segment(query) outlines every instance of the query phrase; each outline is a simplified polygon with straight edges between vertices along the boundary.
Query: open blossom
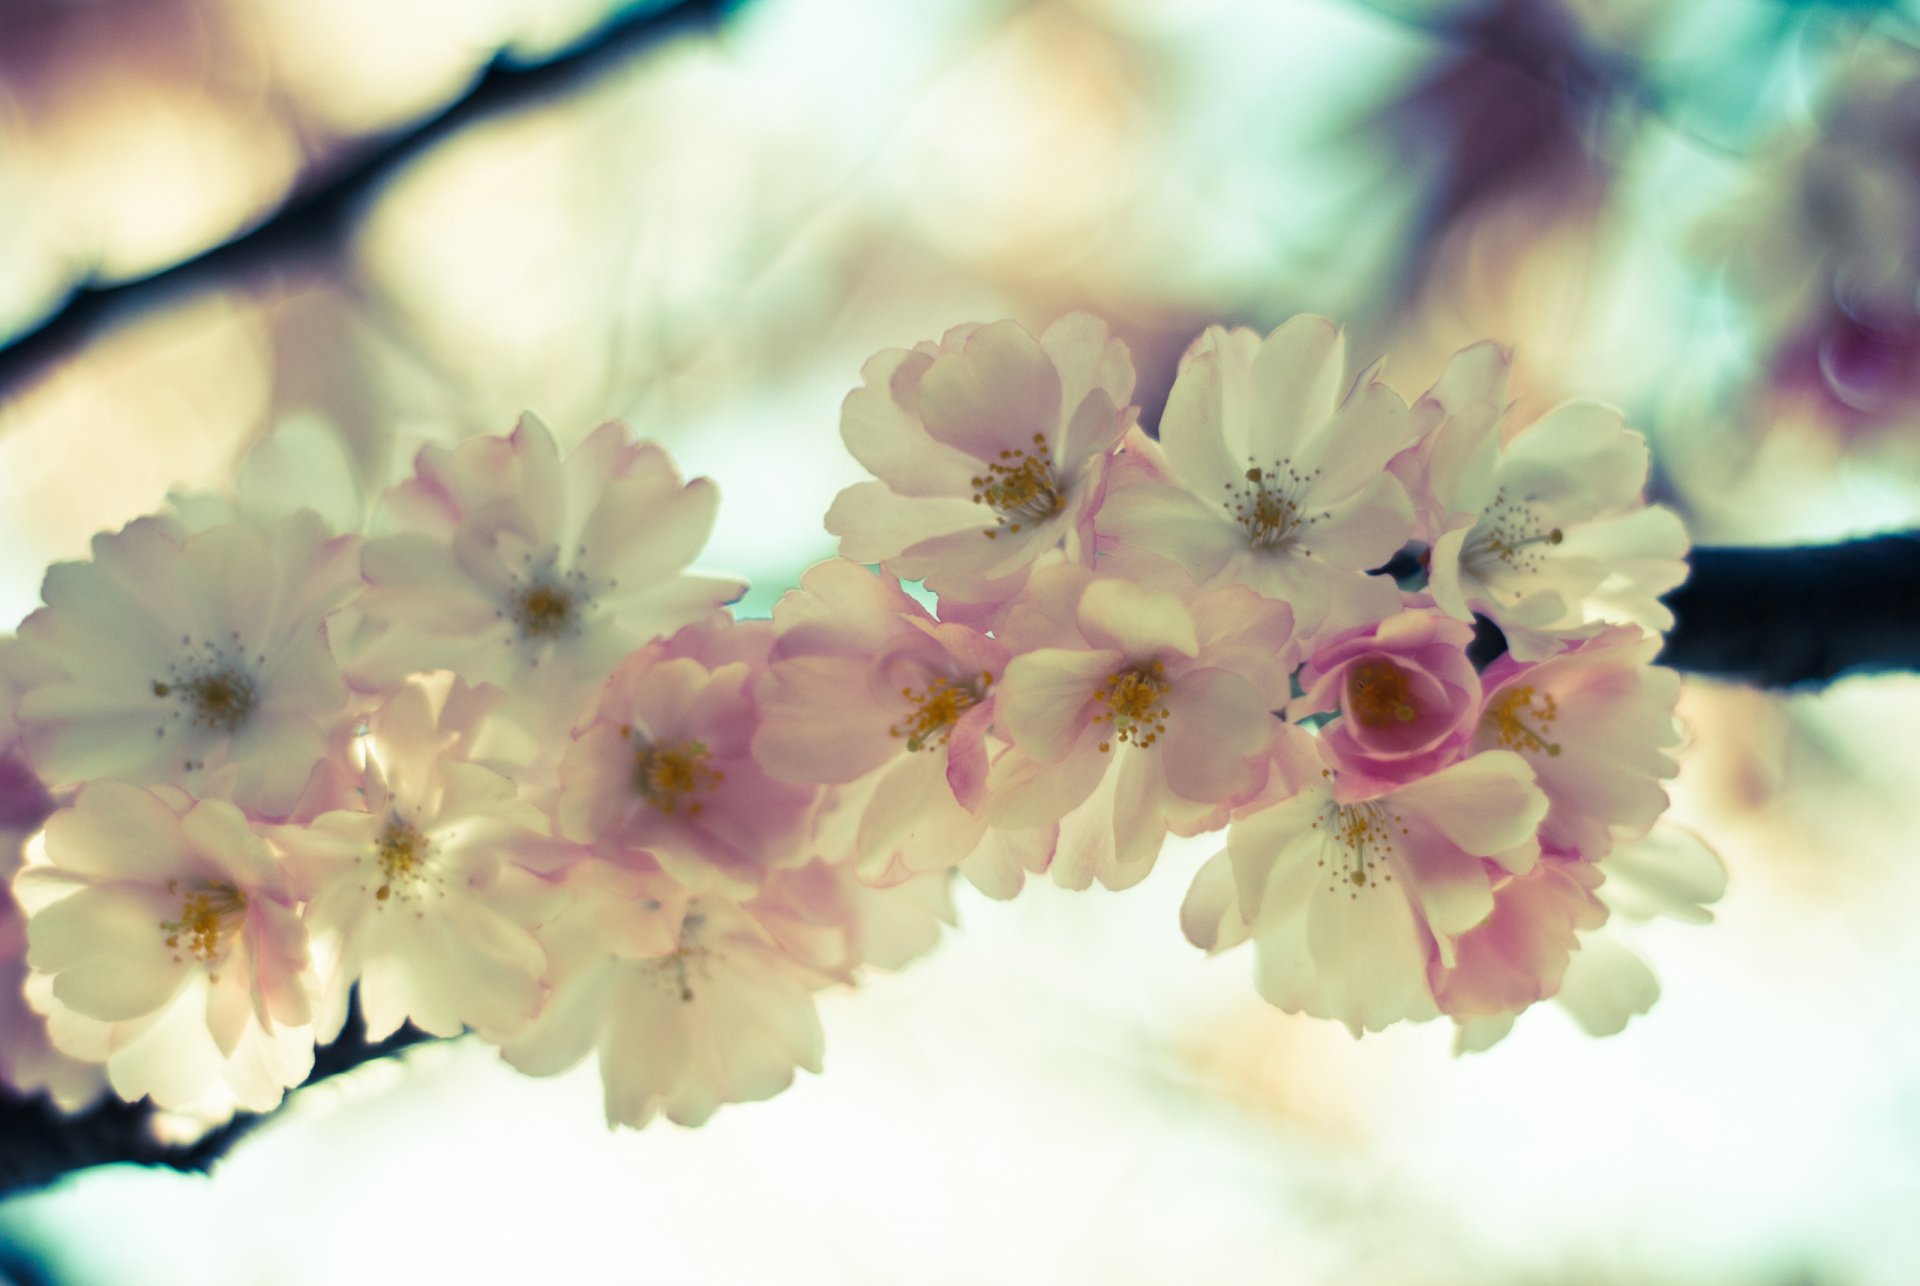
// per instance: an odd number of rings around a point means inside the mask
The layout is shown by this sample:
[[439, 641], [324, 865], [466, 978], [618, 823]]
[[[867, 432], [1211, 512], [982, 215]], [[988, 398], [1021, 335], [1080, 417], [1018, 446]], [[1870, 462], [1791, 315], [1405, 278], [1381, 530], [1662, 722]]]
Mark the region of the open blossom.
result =
[[1104, 540], [1173, 559], [1204, 584], [1237, 582], [1290, 604], [1303, 636], [1330, 620], [1350, 625], [1386, 615], [1400, 606], [1392, 581], [1364, 574], [1387, 561], [1407, 539], [1414, 523], [1404, 487], [1383, 466], [1414, 438], [1415, 426], [1402, 399], [1369, 371], [1349, 392], [1345, 334], [1324, 317], [1300, 316], [1283, 324], [1264, 339], [1251, 330], [1210, 327], [1183, 358], [1160, 425], [1160, 452], [1136, 435], [1096, 524]]
[[243, 519], [191, 534], [169, 519], [149, 517], [94, 539], [91, 561], [56, 564], [46, 575], [43, 606], [20, 624], [18, 665], [25, 682], [17, 706], [21, 736], [36, 772], [56, 791], [99, 777], [182, 785], [200, 797], [227, 797], [254, 816], [285, 817], [326, 750], [326, 735], [345, 714], [347, 691], [330, 650], [327, 618], [359, 590], [357, 537], [329, 537], [319, 517], [304, 510], [269, 524]]
[[839, 539], [841, 556], [860, 563], [880, 563], [901, 580], [924, 580], [947, 604], [989, 608], [1012, 597], [1037, 561], [1057, 550], [1076, 562], [1093, 558], [1091, 519], [1104, 490], [1112, 452], [1130, 424], [1134, 371], [1125, 349], [1096, 318], [1074, 313], [1055, 322], [1038, 340], [1012, 320], [954, 329], [937, 344], [883, 351], [863, 368], [863, 387], [848, 395], [843, 412], [842, 435], [848, 449], [878, 480], [850, 486], [835, 499], [825, 522]]
[[305, 916], [324, 983], [314, 1025], [321, 1041], [333, 1040], [345, 1022], [350, 989], [356, 986], [368, 1039], [382, 1039], [408, 1020], [430, 1034], [448, 1036], [467, 1026], [496, 1042], [524, 1027], [539, 1003], [544, 954], [525, 924], [535, 918], [541, 884], [505, 860], [516, 842], [545, 829], [545, 817], [519, 799], [514, 780], [473, 759], [476, 739], [505, 694], [440, 674], [410, 681], [371, 716], [359, 749], [364, 758], [361, 808], [325, 812], [306, 825], [272, 828], [293, 880], [307, 900]]
[[1645, 835], [1669, 804], [1662, 782], [1678, 771], [1672, 752], [1681, 737], [1674, 718], [1680, 680], [1674, 671], [1651, 664], [1660, 641], [1630, 626], [1615, 626], [1539, 662], [1522, 662], [1509, 655], [1498, 658], [1481, 676], [1487, 693], [1472, 743], [1475, 749], [1504, 748], [1526, 757], [1551, 805], [1540, 830], [1543, 844], [1592, 860], [1606, 855], [1617, 835], [1632, 840]]
[[1288, 707], [1290, 718], [1335, 710], [1341, 716], [1323, 728], [1320, 736], [1345, 769], [1384, 782], [1406, 782], [1429, 774], [1460, 756], [1473, 732], [1480, 711], [1481, 683], [1464, 651], [1473, 638], [1473, 627], [1427, 608], [1413, 608], [1374, 624], [1321, 641], [1308, 657], [1297, 679], [1305, 693]]
[[1510, 752], [1491, 751], [1462, 760], [1429, 776], [1368, 797], [1352, 798], [1332, 763], [1298, 792], [1240, 816], [1229, 828], [1227, 850], [1197, 877], [1182, 912], [1182, 924], [1194, 944], [1215, 951], [1251, 938], [1257, 955], [1256, 986], [1263, 997], [1283, 1010], [1343, 1021], [1356, 1035], [1403, 1020], [1429, 1019], [1440, 1012], [1428, 978], [1431, 966], [1454, 967], [1458, 941], [1493, 914], [1495, 880], [1532, 871], [1540, 855], [1535, 833], [1547, 806], [1524, 761]]
[[718, 614], [645, 647], [616, 667], [559, 765], [559, 792], [555, 805], [556, 830], [568, 840], [649, 853], [669, 875], [691, 889], [749, 897], [773, 868], [801, 863], [818, 789], [774, 780], [751, 754], [759, 717], [754, 691], [765, 674], [774, 631], [768, 622], [737, 623]]
[[356, 648], [355, 680], [385, 685], [419, 670], [452, 669], [471, 681], [504, 685], [526, 706], [564, 721], [618, 659], [656, 634], [669, 632], [740, 596], [741, 582], [686, 573], [711, 533], [718, 497], [711, 481], [683, 482], [666, 453], [653, 444], [635, 444], [620, 422], [604, 423], [563, 459], [548, 428], [529, 413], [509, 435], [474, 438], [452, 448], [426, 447], [418, 454], [415, 477], [387, 492], [363, 559], [368, 588], [361, 605], [370, 623], [389, 628]]
[[551, 994], [533, 1026], [503, 1047], [507, 1061], [529, 1075], [558, 1075], [598, 1049], [608, 1124], [645, 1125], [657, 1112], [682, 1125], [702, 1124], [722, 1103], [768, 1099], [790, 1085], [796, 1068], [819, 1072], [824, 1042], [811, 992], [833, 979], [785, 952], [749, 910], [723, 897], [692, 895], [656, 868], [631, 868], [591, 858], [568, 869], [562, 886], [571, 901], [541, 930], [551, 958]]
[[17, 875], [14, 890], [27, 912], [28, 965], [50, 979], [52, 1037], [68, 1054], [104, 1060], [112, 1087], [130, 1101], [148, 1093], [163, 1107], [189, 1107], [223, 1084], [242, 1108], [268, 1109], [312, 1067], [311, 980], [305, 931], [295, 911], [295, 896], [271, 850], [230, 803], [194, 800], [171, 787], [152, 791], [116, 781], [90, 783], [45, 825], [43, 857]]
[[[1584, 873], [1569, 864], [1564, 873], [1587, 887], [1600, 910], [1579, 906], [1581, 899], [1563, 885], [1559, 890], [1537, 889], [1523, 895], [1536, 903], [1550, 898], [1565, 912], [1574, 912], [1577, 948], [1561, 959], [1565, 944], [1561, 929], [1532, 930], [1523, 947], [1511, 929], [1502, 935], [1509, 941], [1488, 944], [1497, 952], [1562, 968], [1557, 988], [1547, 994], [1592, 1036], [1618, 1034], [1632, 1018], [1648, 1011], [1659, 996], [1659, 983], [1650, 966], [1615, 932], [1621, 923], [1660, 918], [1701, 925], [1714, 919], [1709, 906], [1724, 894], [1728, 876], [1719, 858], [1697, 837], [1677, 826], [1662, 824], [1642, 838], [1621, 842]], [[1458, 1025], [1457, 1046], [1462, 1052], [1486, 1050], [1503, 1039], [1513, 1026], [1515, 1011], [1477, 1013], [1471, 1005], [1457, 1004], [1450, 1012]], [[1475, 964], [1477, 991], [1504, 975], [1510, 983], [1519, 981], [1514, 972], [1488, 955]]]
[[1493, 908], [1486, 920], [1456, 939], [1452, 963], [1430, 962], [1430, 984], [1440, 1010], [1457, 1020], [1515, 1014], [1559, 991], [1581, 932], [1599, 928], [1607, 919], [1607, 907], [1595, 892], [1603, 877], [1594, 863], [1545, 850], [1532, 869], [1520, 874], [1504, 873], [1493, 885]]
[[1145, 876], [1169, 828], [1186, 835], [1221, 824], [1226, 808], [1264, 785], [1268, 751], [1288, 689], [1292, 618], [1286, 606], [1239, 586], [1181, 594], [1062, 565], [1037, 574], [1001, 634], [1017, 652], [996, 697], [996, 724], [1013, 744], [993, 762], [987, 781], [986, 815], [997, 827], [1020, 828], [1062, 823], [1061, 845], [1052, 868], [1055, 880], [1069, 887], [1085, 887], [1094, 879], [1121, 888]]
[[1591, 632], [1590, 621], [1626, 620], [1664, 631], [1673, 619], [1658, 597], [1685, 578], [1686, 535], [1677, 515], [1643, 499], [1650, 458], [1643, 436], [1627, 429], [1618, 411], [1590, 403], [1569, 403], [1522, 427], [1511, 422], [1505, 392], [1510, 358], [1495, 345], [1481, 343], [1455, 356], [1440, 380], [1415, 409], [1434, 425], [1428, 438], [1396, 464], [1414, 478], [1425, 538], [1430, 541], [1428, 589], [1439, 607], [1463, 621], [1480, 612], [1500, 626], [1515, 657], [1534, 661], [1554, 652], [1559, 639]]
[[845, 787], [834, 808], [863, 878], [881, 884], [960, 865], [999, 887], [985, 851], [980, 865], [967, 862], [976, 851], [1003, 849], [1009, 842], [1043, 858], [1052, 851], [1050, 835], [992, 836], [979, 802], [986, 781], [995, 684], [1004, 676], [1009, 653], [1002, 643], [965, 625], [937, 622], [892, 580], [845, 561], [832, 561], [812, 567], [773, 611], [776, 639], [767, 678], [759, 690], [761, 724], [753, 742], [755, 757], [772, 776], [787, 781]]

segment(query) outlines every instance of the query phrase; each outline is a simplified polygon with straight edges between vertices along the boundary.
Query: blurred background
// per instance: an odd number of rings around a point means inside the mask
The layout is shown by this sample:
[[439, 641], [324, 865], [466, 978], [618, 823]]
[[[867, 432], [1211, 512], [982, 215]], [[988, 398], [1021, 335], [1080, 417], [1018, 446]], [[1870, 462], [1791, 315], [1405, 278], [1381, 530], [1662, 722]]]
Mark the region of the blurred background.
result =
[[[1570, 395], [1614, 402], [1654, 441], [1657, 496], [1683, 510], [1701, 543], [1790, 543], [1915, 525], [1920, 503], [1920, 6], [1872, 0], [759, 0], [637, 5], [587, 0], [0, 0], [0, 628], [32, 610], [44, 567], [181, 490], [224, 486], [247, 445], [278, 426], [340, 433], [367, 488], [383, 485], [422, 442], [504, 430], [528, 407], [570, 439], [620, 415], [724, 493], [708, 564], [751, 575], [756, 614], [831, 550], [819, 515], [857, 469], [838, 444], [838, 406], [867, 356], [971, 320], [1098, 311], [1133, 345], [1148, 424], [1199, 327], [1325, 312], [1411, 397], [1465, 344], [1488, 336], [1517, 347], [1516, 394], [1540, 409]], [[23, 1283], [444, 1281], [1905, 1283], [1920, 1275], [1920, 938], [1910, 927], [1920, 896], [1920, 679], [1893, 676], [1787, 697], [1690, 681], [1675, 816], [1713, 841], [1733, 874], [1714, 928], [1651, 924], [1632, 939], [1662, 974], [1665, 997], [1621, 1036], [1596, 1042], [1547, 1005], [1490, 1054], [1455, 1059], [1442, 1024], [1366, 1038], [1271, 1011], [1252, 993], [1246, 952], [1207, 962], [1182, 942], [1174, 915], [1188, 878], [1218, 841], [1172, 842], [1152, 880], [1124, 896], [1034, 888], [1006, 906], [961, 891], [962, 930], [912, 970], [824, 1000], [829, 1072], [699, 1129], [606, 1133], [594, 1070], [533, 1082], [457, 1042], [304, 1094], [207, 1178], [107, 1169], [0, 1207], [0, 1258]]]

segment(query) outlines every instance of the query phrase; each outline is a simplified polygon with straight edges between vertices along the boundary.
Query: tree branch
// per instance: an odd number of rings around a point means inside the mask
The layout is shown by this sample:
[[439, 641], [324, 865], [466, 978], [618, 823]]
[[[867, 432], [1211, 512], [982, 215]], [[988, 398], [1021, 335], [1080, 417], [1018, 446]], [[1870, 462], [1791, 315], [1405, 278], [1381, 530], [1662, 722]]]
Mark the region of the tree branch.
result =
[[1704, 547], [1691, 551], [1689, 580], [1664, 598], [1677, 619], [1658, 661], [1684, 672], [1764, 688], [1811, 688], [1851, 674], [1920, 670], [1920, 529], [1824, 546], [1769, 548]]
[[48, 367], [84, 347], [125, 312], [305, 254], [332, 252], [371, 194], [404, 165], [451, 134], [480, 119], [574, 85], [674, 33], [697, 28], [713, 28], [737, 0], [674, 0], [662, 6], [639, 5], [612, 21], [587, 42], [542, 64], [519, 67], [496, 57], [465, 96], [404, 132], [366, 146], [336, 167], [305, 179], [279, 209], [248, 231], [147, 276], [115, 284], [82, 286], [44, 320], [0, 345], [0, 404], [36, 380]]
[[[42, 1096], [24, 1097], [0, 1086], [0, 1198], [41, 1188], [82, 1169], [123, 1162], [203, 1173], [245, 1135], [271, 1117], [272, 1113], [241, 1113], [189, 1146], [159, 1143], [152, 1134], [153, 1107], [146, 1099], [132, 1104], [110, 1095], [93, 1108], [68, 1116]], [[316, 1050], [313, 1070], [301, 1087], [314, 1085], [377, 1059], [395, 1056], [412, 1046], [432, 1038], [409, 1025], [381, 1041], [369, 1042], [356, 1002], [339, 1039]]]

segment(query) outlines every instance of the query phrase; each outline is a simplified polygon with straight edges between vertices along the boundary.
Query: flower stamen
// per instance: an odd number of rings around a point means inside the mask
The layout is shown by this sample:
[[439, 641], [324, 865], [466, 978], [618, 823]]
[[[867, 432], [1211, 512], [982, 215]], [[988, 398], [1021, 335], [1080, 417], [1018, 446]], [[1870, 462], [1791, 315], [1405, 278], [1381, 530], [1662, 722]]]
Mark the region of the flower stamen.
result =
[[689, 817], [703, 812], [703, 801], [689, 797], [714, 790], [724, 779], [724, 773], [708, 764], [710, 749], [700, 741], [685, 741], [669, 748], [642, 743], [634, 752], [634, 784], [636, 791], [662, 814], [676, 815], [684, 804]]
[[[1303, 506], [1304, 494], [1322, 471], [1301, 474], [1286, 457], [1262, 467], [1250, 459], [1243, 485], [1222, 484], [1229, 496], [1221, 503], [1228, 516], [1244, 529], [1249, 547], [1260, 552], [1291, 548], [1305, 529], [1329, 516], [1325, 513], [1309, 513]], [[1299, 552], [1309, 557], [1312, 550], [1303, 548]]]
[[1024, 526], [1042, 522], [1060, 513], [1065, 506], [1065, 493], [1055, 473], [1050, 448], [1043, 434], [1034, 434], [1033, 449], [1002, 449], [997, 460], [988, 464], [986, 474], [972, 478], [973, 502], [987, 505], [997, 516], [996, 526], [983, 532], [990, 539], [997, 537], [1001, 528], [1017, 534]]
[[984, 691], [994, 681], [991, 673], [983, 671], [977, 681], [960, 682], [938, 675], [922, 689], [903, 687], [900, 694], [914, 707], [903, 723], [889, 727], [890, 736], [906, 738], [908, 752], [936, 749], [947, 744], [954, 726], [963, 714], [982, 700]]
[[1357, 722], [1368, 728], [1382, 728], [1411, 722], [1417, 715], [1406, 673], [1391, 661], [1383, 658], [1372, 658], [1355, 665], [1349, 672], [1347, 686], [1348, 710]]
[[[1552, 693], [1541, 694], [1536, 702], [1536, 688], [1528, 685], [1509, 690], [1489, 710], [1485, 718], [1491, 721], [1502, 745], [1510, 749], [1543, 752], [1550, 756], [1558, 756], [1562, 749], [1560, 743], [1547, 741], [1545, 734], [1557, 717], [1557, 705]], [[1527, 718], [1533, 719], [1535, 724], [1527, 723]]]
[[1096, 695], [1106, 708], [1095, 714], [1092, 721], [1095, 725], [1110, 724], [1113, 739], [1100, 741], [1098, 748], [1101, 753], [1110, 752], [1113, 742], [1130, 743], [1142, 749], [1149, 747], [1165, 733], [1169, 711], [1164, 699], [1171, 686], [1165, 676], [1163, 663], [1157, 660], [1147, 665], [1114, 672], [1108, 676]]
[[426, 877], [426, 865], [430, 850], [429, 842], [415, 827], [397, 817], [391, 817], [375, 843], [375, 854], [384, 881], [375, 891], [376, 901], [387, 902], [397, 891], [403, 899], [408, 897]]
[[[168, 933], [164, 945], [207, 963], [216, 963], [230, 942], [233, 923], [244, 916], [248, 899], [235, 885], [221, 881], [204, 881], [182, 894], [182, 908], [178, 919], [160, 922], [160, 927]], [[179, 880], [168, 880], [166, 887], [170, 894], [181, 894]], [[174, 954], [174, 963], [183, 962], [184, 955]]]
[[[1336, 805], [1330, 801], [1320, 817], [1311, 824], [1312, 829], [1321, 830], [1330, 843], [1329, 893], [1345, 885], [1351, 898], [1357, 898], [1360, 890], [1375, 888], [1394, 879], [1386, 863], [1395, 851], [1394, 831], [1406, 834], [1400, 815], [1388, 813], [1386, 806], [1374, 800], [1350, 805]], [[1329, 867], [1328, 855], [1316, 861], [1321, 868]]]

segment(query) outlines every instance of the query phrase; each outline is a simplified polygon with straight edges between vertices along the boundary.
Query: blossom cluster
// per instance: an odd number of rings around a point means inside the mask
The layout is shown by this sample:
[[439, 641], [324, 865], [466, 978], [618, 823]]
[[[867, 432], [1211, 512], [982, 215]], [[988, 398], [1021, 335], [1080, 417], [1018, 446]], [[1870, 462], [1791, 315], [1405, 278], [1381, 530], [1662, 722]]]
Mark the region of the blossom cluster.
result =
[[1225, 849], [1196, 873], [1181, 916], [1187, 937], [1210, 952], [1252, 942], [1258, 991], [1275, 1005], [1366, 1029], [1445, 1014], [1480, 1048], [1532, 1003], [1559, 994], [1593, 1030], [1614, 1030], [1652, 997], [1643, 964], [1598, 936], [1611, 904], [1696, 917], [1718, 889], [1711, 855], [1655, 827], [1674, 771], [1676, 676], [1651, 664], [1686, 545], [1678, 519], [1643, 500], [1648, 451], [1612, 410], [1575, 403], [1522, 423], [1506, 400], [1507, 353], [1469, 348], [1410, 406], [1371, 368], [1350, 379], [1344, 333], [1323, 318], [1297, 317], [1269, 334], [1211, 327], [1183, 358], [1155, 439], [1139, 427], [1130, 354], [1097, 319], [1072, 314], [1036, 337], [1012, 321], [970, 327], [871, 359], [844, 406], [842, 438], [873, 479], [842, 491], [825, 518], [843, 557], [810, 568], [765, 621], [734, 618], [741, 582], [691, 571], [715, 521], [717, 491], [612, 422], [567, 451], [530, 415], [509, 434], [420, 449], [410, 474], [364, 503], [324, 443], [265, 442], [232, 498], [189, 498], [93, 541], [91, 558], [50, 568], [41, 606], [0, 647], [0, 821], [20, 859], [0, 937], [7, 993], [0, 1075], [75, 1107], [102, 1089], [197, 1113], [272, 1107], [359, 1007], [369, 1035], [470, 1032], [537, 1076], [598, 1056], [609, 1122], [704, 1121], [721, 1103], [770, 1097], [823, 1055], [815, 993], [925, 953], [951, 918], [955, 872], [992, 898], [1014, 897], [1029, 876], [1123, 890], [1151, 873], [1166, 837], [1225, 831]]

